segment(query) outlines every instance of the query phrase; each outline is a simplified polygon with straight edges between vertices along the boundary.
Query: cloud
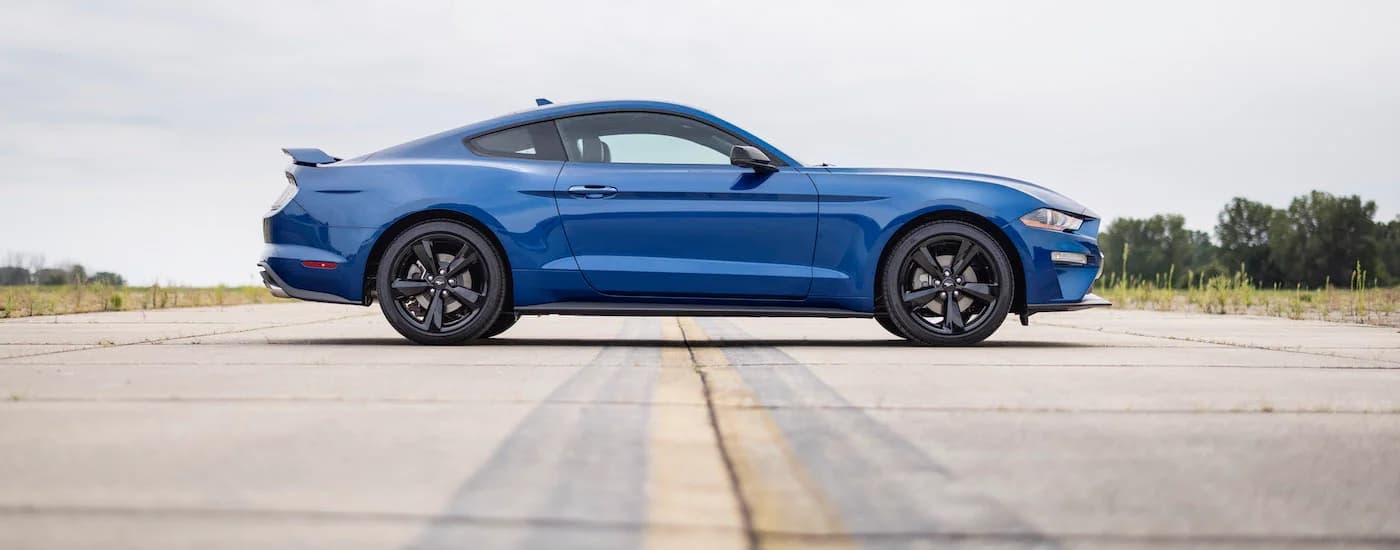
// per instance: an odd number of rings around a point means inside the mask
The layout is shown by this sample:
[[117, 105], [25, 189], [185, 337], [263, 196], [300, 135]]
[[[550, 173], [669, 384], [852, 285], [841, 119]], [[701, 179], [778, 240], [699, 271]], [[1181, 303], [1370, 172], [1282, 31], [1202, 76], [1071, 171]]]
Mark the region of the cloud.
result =
[[1389, 28], [1400, 8], [1393, 2], [1189, 2], [1158, 6], [1134, 3], [798, 2], [729, 3], [581, 2], [256, 2], [185, 4], [162, 2], [42, 2], [10, 7], [0, 37], [0, 210], [0, 249], [41, 250], [145, 283], [157, 278], [192, 283], [248, 283], [261, 245], [259, 218], [283, 186], [282, 146], [317, 146], [337, 155], [356, 155], [512, 110], [528, 108], [539, 95], [560, 101], [614, 97], [659, 98], [695, 105], [731, 119], [805, 161], [979, 170], [1029, 179], [1055, 187], [1107, 216], [1140, 216], [1162, 211], [1183, 212], [1193, 227], [1208, 229], [1227, 198], [1240, 194], [1277, 204], [1313, 188], [1377, 200], [1386, 220], [1400, 208], [1400, 49]]

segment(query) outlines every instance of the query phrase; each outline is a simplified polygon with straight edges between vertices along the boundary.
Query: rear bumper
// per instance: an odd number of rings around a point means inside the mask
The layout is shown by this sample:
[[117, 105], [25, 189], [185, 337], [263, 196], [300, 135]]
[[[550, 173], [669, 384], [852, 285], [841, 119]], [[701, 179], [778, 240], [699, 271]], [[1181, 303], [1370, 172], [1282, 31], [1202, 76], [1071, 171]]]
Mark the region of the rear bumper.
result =
[[284, 298], [292, 298], [311, 301], [355, 305], [368, 305], [361, 302], [354, 301], [328, 293], [299, 289], [286, 283], [267, 262], [259, 262], [258, 266], [260, 275], [265, 285], [274, 296]]
[[1027, 306], [1026, 311], [1027, 315], [1036, 313], [1073, 311], [1092, 308], [1103, 307], [1110, 307], [1112, 303], [1101, 297], [1091, 293], [1085, 295], [1083, 299], [1076, 302], [1037, 304], [1031, 304]]

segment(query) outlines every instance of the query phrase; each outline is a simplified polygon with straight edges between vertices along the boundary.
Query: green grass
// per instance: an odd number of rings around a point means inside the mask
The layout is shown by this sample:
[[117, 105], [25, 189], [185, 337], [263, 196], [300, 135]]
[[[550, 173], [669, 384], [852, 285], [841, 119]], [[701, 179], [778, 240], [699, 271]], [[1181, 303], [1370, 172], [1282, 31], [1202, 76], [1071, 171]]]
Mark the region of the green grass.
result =
[[270, 303], [286, 301], [272, 296], [265, 288], [257, 286], [200, 288], [196, 287], [136, 287], [128, 286], [116, 287], [99, 284], [83, 285], [41, 286], [0, 286], [0, 318], [7, 318], [105, 311], [121, 311], [183, 307], [218, 306]]
[[1160, 275], [1149, 281], [1114, 273], [1106, 274], [1096, 285], [1095, 292], [1113, 302], [1116, 307], [1165, 311], [1182, 311], [1218, 314], [1241, 314], [1368, 324], [1400, 327], [1400, 288], [1373, 288], [1365, 284], [1367, 274], [1357, 268], [1347, 289], [1327, 284], [1320, 288], [1257, 287], [1244, 273], [1206, 277], [1200, 274], [1190, 274], [1186, 288], [1172, 288], [1165, 283], [1172, 280], [1170, 273]]
[[[1365, 272], [1354, 273], [1350, 288], [1258, 288], [1243, 274], [1208, 277], [1190, 273], [1190, 284], [1185, 288], [1170, 288], [1165, 282], [1171, 280], [1171, 274], [1162, 274], [1148, 281], [1109, 272], [1097, 283], [1094, 291], [1123, 308], [1220, 314], [1241, 314], [1360, 323], [1400, 327], [1400, 288], [1374, 288], [1364, 285]], [[94, 284], [54, 286], [0, 286], [0, 318], [8, 318], [76, 313], [272, 303], [288, 301], [273, 297], [264, 287], [117, 287]]]

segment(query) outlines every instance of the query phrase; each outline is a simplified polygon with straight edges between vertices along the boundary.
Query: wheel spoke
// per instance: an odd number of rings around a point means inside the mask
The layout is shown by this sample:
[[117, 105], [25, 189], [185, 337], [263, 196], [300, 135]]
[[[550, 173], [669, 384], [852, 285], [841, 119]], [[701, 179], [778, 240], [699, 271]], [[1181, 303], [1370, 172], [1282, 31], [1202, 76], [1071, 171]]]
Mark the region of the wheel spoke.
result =
[[445, 277], [452, 278], [460, 274], [470, 265], [479, 260], [479, 256], [476, 250], [469, 247], [469, 245], [464, 245], [462, 251], [447, 265]]
[[474, 310], [478, 308], [478, 301], [482, 298], [481, 294], [462, 286], [455, 286], [450, 289], [453, 297], [467, 309]]
[[967, 283], [962, 285], [959, 289], [962, 293], [976, 300], [989, 304], [995, 302], [995, 291], [996, 285], [987, 283]]
[[444, 296], [439, 292], [434, 292], [427, 312], [425, 316], [425, 323], [428, 331], [433, 332], [441, 330], [443, 322]]
[[428, 290], [431, 285], [426, 281], [406, 279], [400, 279], [391, 282], [391, 288], [401, 296], [405, 297], [416, 296]]
[[413, 251], [416, 256], [425, 269], [433, 276], [438, 275], [439, 269], [437, 258], [432, 249], [432, 244], [430, 239], [424, 239], [418, 243], [413, 247]]
[[923, 289], [904, 293], [903, 297], [903, 301], [913, 309], [917, 309], [926, 305], [934, 299], [936, 295], [941, 289], [937, 287], [930, 287]]
[[973, 258], [980, 252], [980, 248], [967, 239], [961, 239], [959, 248], [951, 263], [951, 274], [955, 275], [959, 275], [963, 273]]
[[962, 332], [965, 328], [964, 322], [957, 298], [953, 297], [952, 293], [945, 293], [944, 306], [944, 328], [951, 332]]
[[914, 253], [912, 259], [927, 273], [931, 276], [936, 278], [942, 276], [943, 269], [936, 257], [932, 254], [927, 246], [920, 246]]

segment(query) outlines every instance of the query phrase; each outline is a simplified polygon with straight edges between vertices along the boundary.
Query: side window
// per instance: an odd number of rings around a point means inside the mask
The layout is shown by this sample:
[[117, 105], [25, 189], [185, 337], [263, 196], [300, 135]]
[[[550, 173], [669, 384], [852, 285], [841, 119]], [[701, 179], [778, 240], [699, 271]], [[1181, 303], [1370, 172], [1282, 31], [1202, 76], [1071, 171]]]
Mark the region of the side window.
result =
[[742, 140], [728, 133], [703, 123], [683, 117], [658, 113], [638, 112], [617, 112], [572, 117], [555, 120], [569, 161], [584, 162], [728, 165], [730, 149], [735, 145], [747, 145]]
[[483, 156], [505, 157], [544, 160], [565, 160], [552, 122], [541, 122], [507, 129], [476, 137], [466, 143], [473, 152]]

